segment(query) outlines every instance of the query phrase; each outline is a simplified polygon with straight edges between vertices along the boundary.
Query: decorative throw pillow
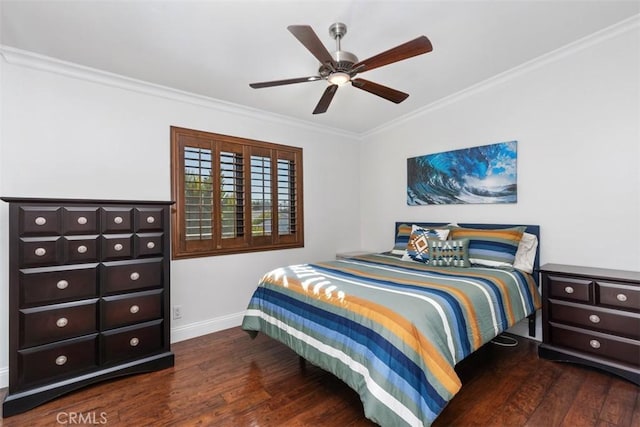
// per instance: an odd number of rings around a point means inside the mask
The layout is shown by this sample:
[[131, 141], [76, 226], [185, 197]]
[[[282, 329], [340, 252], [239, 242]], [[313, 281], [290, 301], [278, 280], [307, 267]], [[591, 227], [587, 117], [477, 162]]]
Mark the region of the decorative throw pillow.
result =
[[405, 260], [427, 263], [429, 259], [429, 247], [428, 240], [445, 240], [449, 233], [449, 229], [438, 229], [424, 228], [414, 225], [413, 224], [411, 233], [402, 259]]
[[455, 240], [464, 239], [469, 239], [468, 253], [471, 264], [493, 267], [513, 267], [513, 265], [520, 240], [526, 227], [520, 226], [511, 228], [497, 229], [476, 229], [460, 227], [454, 227], [451, 231], [451, 238]]
[[513, 267], [520, 270], [532, 274], [534, 265], [538, 242], [537, 236], [526, 232], [523, 235], [518, 247], [513, 265]]
[[454, 267], [469, 267], [470, 263], [468, 255], [469, 239], [451, 240], [445, 240], [445, 241], [429, 239], [428, 245], [429, 247], [429, 260], [428, 264], [433, 266]]

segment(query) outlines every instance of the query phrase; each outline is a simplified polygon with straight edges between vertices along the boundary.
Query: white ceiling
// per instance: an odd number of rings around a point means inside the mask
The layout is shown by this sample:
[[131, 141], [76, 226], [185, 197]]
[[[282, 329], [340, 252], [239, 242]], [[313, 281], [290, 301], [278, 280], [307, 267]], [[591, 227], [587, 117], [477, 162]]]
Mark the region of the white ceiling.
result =
[[[364, 133], [431, 103], [640, 13], [640, 1], [511, 0], [493, 1], [302, 1], [180, 1], [116, 0], [110, 1], [0, 0], [0, 44], [244, 106], [302, 120], [356, 134]], [[339, 89], [326, 114], [311, 115], [327, 84], [322, 81], [251, 90], [248, 83], [317, 75], [318, 61], [286, 30], [290, 24], [307, 24], [312, 26], [329, 51], [336, 50], [327, 28], [334, 22], [345, 22], [349, 31], [342, 41], [342, 48], [364, 59], [425, 34], [433, 44], [433, 52], [372, 70], [358, 76], [411, 94], [407, 100], [397, 105], [348, 85]]]

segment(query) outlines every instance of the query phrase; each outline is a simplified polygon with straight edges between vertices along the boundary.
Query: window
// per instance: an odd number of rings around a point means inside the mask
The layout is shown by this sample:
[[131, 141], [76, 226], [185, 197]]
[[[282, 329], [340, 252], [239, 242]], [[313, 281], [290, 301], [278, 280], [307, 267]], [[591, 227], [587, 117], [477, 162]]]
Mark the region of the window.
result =
[[171, 127], [171, 146], [172, 192], [176, 205], [172, 215], [172, 258], [182, 258], [299, 247], [303, 247], [302, 148], [294, 147], [175, 127]]

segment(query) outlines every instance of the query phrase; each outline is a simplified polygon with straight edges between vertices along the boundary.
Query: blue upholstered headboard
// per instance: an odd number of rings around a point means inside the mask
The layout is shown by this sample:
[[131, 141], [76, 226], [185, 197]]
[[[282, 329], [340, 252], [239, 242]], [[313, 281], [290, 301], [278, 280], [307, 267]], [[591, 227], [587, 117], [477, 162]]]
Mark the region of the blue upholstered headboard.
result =
[[[538, 273], [540, 265], [540, 225], [509, 224], [487, 224], [465, 223], [458, 223], [459, 226], [464, 227], [482, 229], [497, 229], [514, 227], [519, 226], [526, 226], [526, 232], [535, 235], [538, 240], [538, 249], [535, 257], [533, 275], [534, 279], [539, 288], [539, 275]], [[414, 224], [425, 227], [436, 227], [445, 226], [449, 223], [420, 222], [410, 221], [395, 222], [394, 239], [398, 232], [399, 227], [404, 224]]]

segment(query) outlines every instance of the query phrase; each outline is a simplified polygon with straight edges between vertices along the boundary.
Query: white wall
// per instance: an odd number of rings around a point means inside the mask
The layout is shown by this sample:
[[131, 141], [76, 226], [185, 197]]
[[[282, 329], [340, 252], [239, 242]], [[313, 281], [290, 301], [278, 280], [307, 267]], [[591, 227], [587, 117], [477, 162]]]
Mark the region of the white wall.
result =
[[[534, 62], [428, 108], [411, 118], [367, 136], [361, 160], [370, 166], [361, 170], [361, 199], [363, 247], [379, 250], [390, 248], [393, 238], [393, 221], [406, 220], [539, 224], [541, 228], [541, 261], [640, 271], [640, 31], [636, 22], [629, 28], [615, 29]], [[406, 206], [406, 159], [415, 156], [512, 140], [518, 140], [518, 200], [517, 204]]]
[[[640, 271], [640, 31], [637, 19], [629, 26], [615, 28], [511, 71], [426, 108], [412, 117], [366, 136], [361, 162], [370, 166], [361, 169], [362, 247], [374, 250], [390, 250], [393, 240], [393, 222], [408, 220], [454, 222], [537, 224], [541, 226], [541, 263], [557, 263]], [[415, 156], [512, 140], [518, 140], [518, 204], [407, 206], [406, 201], [406, 159]], [[509, 331], [527, 336], [527, 324], [524, 320]], [[535, 339], [542, 340], [540, 316], [538, 316]]]
[[[77, 68], [64, 64], [8, 55], [10, 62], [2, 62], [2, 139], [0, 143], [0, 195], [8, 196], [160, 200], [170, 200], [170, 148], [169, 129], [172, 125], [303, 147], [305, 248], [172, 261], [172, 304], [182, 306], [183, 319], [172, 321], [172, 342], [240, 324], [243, 313], [259, 278], [268, 270], [283, 264], [333, 258], [336, 252], [359, 248], [359, 235], [358, 168], [359, 141], [350, 135], [322, 130], [311, 125], [281, 118]], [[0, 387], [7, 386], [8, 345], [7, 324], [8, 274], [7, 203], [0, 203], [0, 362]], [[28, 60], [28, 66], [19, 65]]]

